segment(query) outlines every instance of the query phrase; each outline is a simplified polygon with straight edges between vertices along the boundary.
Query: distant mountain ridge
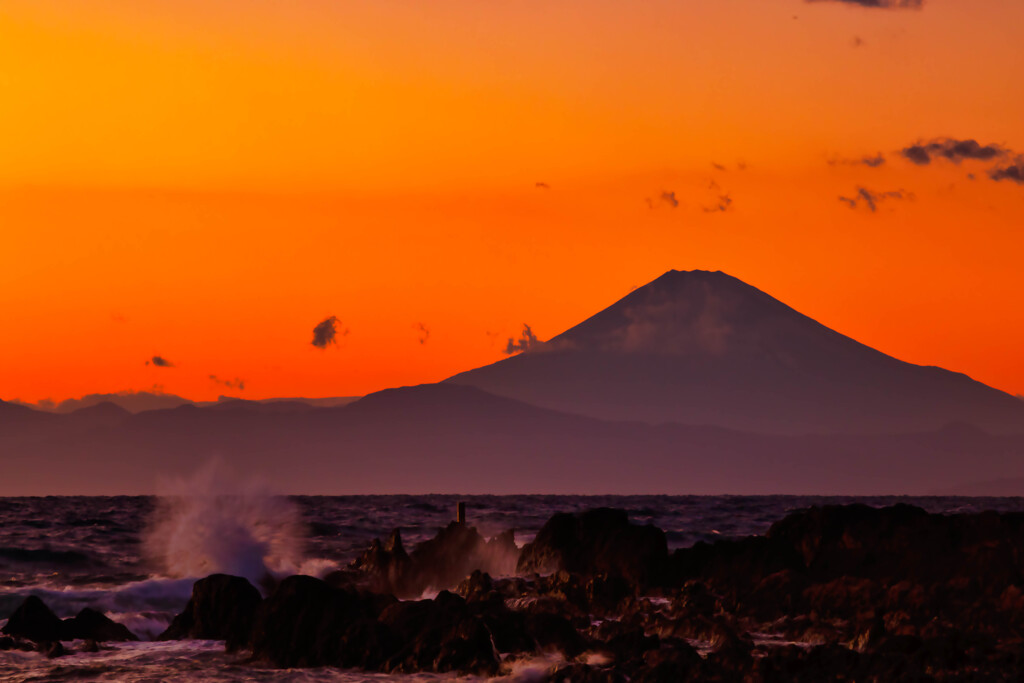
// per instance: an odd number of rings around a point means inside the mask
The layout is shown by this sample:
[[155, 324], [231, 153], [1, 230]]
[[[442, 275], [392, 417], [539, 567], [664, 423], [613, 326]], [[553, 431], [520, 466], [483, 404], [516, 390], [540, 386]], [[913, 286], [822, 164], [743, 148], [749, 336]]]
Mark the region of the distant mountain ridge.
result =
[[588, 319], [531, 350], [444, 380], [544, 407], [603, 419], [716, 426], [773, 434], [829, 433], [876, 434], [937, 429], [950, 422], [966, 422], [996, 433], [1024, 433], [1024, 401], [955, 372], [903, 362], [826, 327], [754, 287], [722, 272], [670, 271]]
[[103, 404], [113, 404], [131, 413], [175, 408], [184, 405], [194, 405], [203, 407], [214, 406], [221, 407], [242, 404], [253, 406], [262, 406], [269, 410], [299, 410], [311, 407], [332, 407], [348, 404], [360, 397], [334, 397], [312, 398], [297, 397], [258, 399], [255, 400], [229, 396], [220, 396], [216, 401], [195, 401], [173, 394], [144, 391], [123, 391], [125, 392], [91, 394], [78, 398], [70, 398], [57, 403], [46, 401], [36, 404], [19, 401], [7, 401], [12, 405], [18, 405], [50, 413], [68, 414]]
[[1024, 436], [995, 436], [969, 425], [950, 425], [940, 430], [896, 435], [761, 435], [714, 427], [613, 422], [544, 409], [466, 386], [435, 384], [384, 390], [346, 406], [295, 411], [266, 411], [252, 405], [199, 407], [191, 405], [132, 414], [112, 406], [64, 415], [34, 412], [46, 421], [16, 434], [0, 432], [0, 495], [85, 495], [153, 492], [160, 477], [190, 475], [216, 457], [245, 478], [254, 474], [286, 493], [328, 494], [411, 493], [495, 493], [856, 494], [925, 494], [937, 490], [955, 492], [967, 481], [1005, 480], [1004, 492], [1024, 478]]

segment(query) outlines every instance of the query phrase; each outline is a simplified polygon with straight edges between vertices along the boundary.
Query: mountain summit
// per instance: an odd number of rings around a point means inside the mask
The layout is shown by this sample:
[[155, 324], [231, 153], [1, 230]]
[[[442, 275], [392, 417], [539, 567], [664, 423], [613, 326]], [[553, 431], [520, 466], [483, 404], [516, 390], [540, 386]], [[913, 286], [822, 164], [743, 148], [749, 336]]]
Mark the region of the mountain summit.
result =
[[995, 432], [1024, 432], [1024, 402], [955, 372], [902, 362], [828, 328], [756, 288], [722, 272], [672, 270], [595, 315], [528, 352], [449, 378], [447, 382], [468, 385], [544, 407], [606, 419], [713, 425], [769, 433], [886, 433], [936, 429], [950, 422], [966, 422]]

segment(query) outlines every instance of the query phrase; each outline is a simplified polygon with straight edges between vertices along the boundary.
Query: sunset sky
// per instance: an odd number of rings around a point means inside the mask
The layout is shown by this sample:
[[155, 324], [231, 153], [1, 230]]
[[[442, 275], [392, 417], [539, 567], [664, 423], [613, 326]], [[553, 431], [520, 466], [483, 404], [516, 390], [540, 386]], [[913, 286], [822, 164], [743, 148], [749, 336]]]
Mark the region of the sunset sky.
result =
[[[596, 0], [495, 2], [440, 0], [2, 0], [0, 21], [0, 398], [31, 401], [155, 389], [194, 398], [358, 395], [392, 386], [430, 382], [502, 358], [505, 341], [528, 323], [542, 340], [552, 337], [670, 269], [724, 270], [849, 336], [904, 360], [954, 369], [1007, 392], [1024, 394], [1024, 7], [1022, 0]], [[338, 317], [338, 344], [312, 346], [314, 326], [330, 316]]]

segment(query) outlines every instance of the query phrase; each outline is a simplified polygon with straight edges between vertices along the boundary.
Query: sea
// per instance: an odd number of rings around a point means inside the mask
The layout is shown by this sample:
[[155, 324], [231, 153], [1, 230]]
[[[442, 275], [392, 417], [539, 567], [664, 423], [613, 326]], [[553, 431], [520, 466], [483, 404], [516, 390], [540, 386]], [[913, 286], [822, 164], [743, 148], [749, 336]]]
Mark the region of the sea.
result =
[[[454, 520], [457, 502], [467, 503], [467, 521], [487, 537], [514, 528], [517, 545], [528, 543], [552, 514], [601, 507], [624, 508], [635, 523], [656, 525], [666, 532], [670, 548], [687, 547], [697, 542], [764, 534], [773, 523], [792, 511], [815, 505], [861, 503], [877, 507], [904, 502], [938, 513], [1024, 510], [1024, 498], [932, 497], [696, 496], [571, 496], [549, 495], [483, 496], [423, 495], [309, 497], [272, 495], [263, 490], [189, 494], [180, 492], [161, 496], [0, 498], [0, 627], [27, 596], [37, 595], [60, 617], [72, 616], [85, 606], [100, 610], [141, 637], [138, 643], [112, 644], [95, 653], [76, 652], [54, 660], [22, 651], [0, 651], [0, 681], [319, 681], [452, 680], [452, 676], [424, 675], [389, 676], [336, 669], [276, 670], [249, 665], [242, 655], [225, 655], [222, 642], [210, 641], [167, 642], [155, 640], [187, 602], [195, 579], [218, 571], [241, 575], [257, 582], [267, 571], [278, 576], [300, 573], [322, 576], [351, 562], [375, 538], [385, 538], [397, 527], [408, 550]], [[552, 666], [549, 660], [519, 663], [503, 680], [518, 681], [537, 680], [537, 671]]]

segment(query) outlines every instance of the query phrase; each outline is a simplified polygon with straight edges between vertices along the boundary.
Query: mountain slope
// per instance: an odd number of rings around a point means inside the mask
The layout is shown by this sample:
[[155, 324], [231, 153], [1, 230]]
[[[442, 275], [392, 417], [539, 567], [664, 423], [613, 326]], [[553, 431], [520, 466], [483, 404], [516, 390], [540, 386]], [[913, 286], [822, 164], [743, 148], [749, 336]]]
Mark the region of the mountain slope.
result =
[[887, 433], [937, 429], [950, 422], [967, 422], [997, 433], [1024, 433], [1024, 402], [957, 373], [933, 367], [918, 366], [895, 359], [828, 328], [742, 281], [720, 272], [670, 271], [585, 321], [528, 352], [450, 378], [445, 382], [470, 386], [548, 408], [606, 419], [713, 425], [765, 433]]

